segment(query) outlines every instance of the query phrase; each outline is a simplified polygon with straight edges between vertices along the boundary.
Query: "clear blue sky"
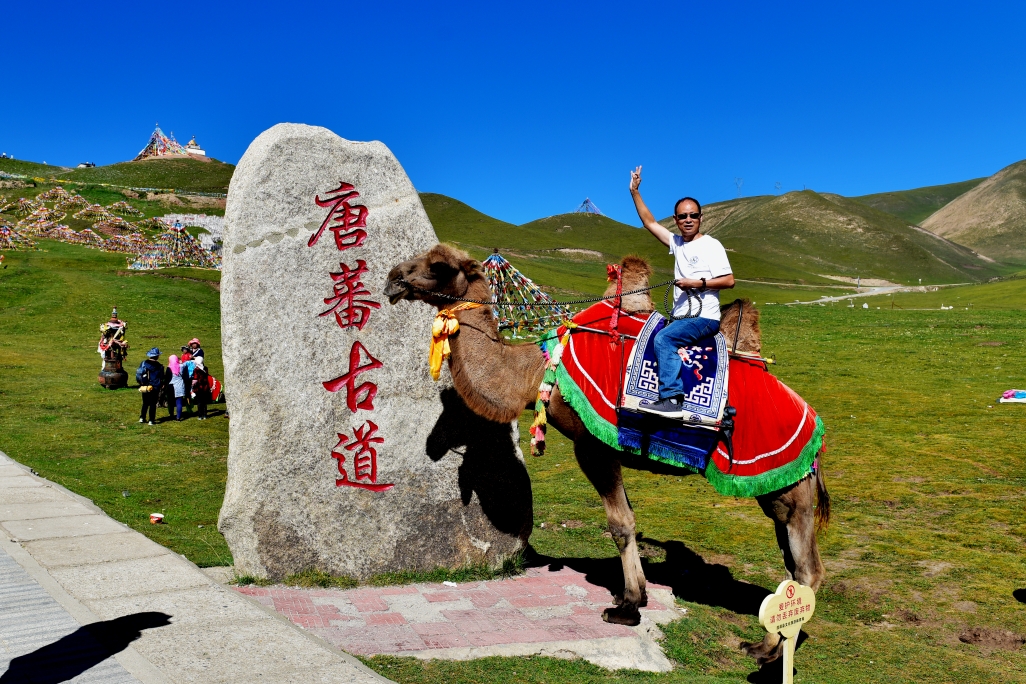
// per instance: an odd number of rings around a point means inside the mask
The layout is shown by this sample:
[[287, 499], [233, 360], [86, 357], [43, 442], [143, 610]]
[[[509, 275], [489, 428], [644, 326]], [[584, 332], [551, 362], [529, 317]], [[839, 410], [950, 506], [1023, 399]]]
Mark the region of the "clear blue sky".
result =
[[745, 196], [807, 188], [852, 195], [952, 182], [990, 174], [1026, 156], [1026, 5], [1022, 3], [876, 2], [844, 3], [714, 2], [489, 2], [453, 3], [406, 2], [91, 3], [58, 1], [4, 5], [2, 38], [4, 99], [0, 111], [0, 149], [20, 158], [70, 166], [86, 159], [103, 165], [132, 158], [145, 143], [155, 121], [183, 142], [194, 134], [211, 155], [235, 164], [258, 133], [281, 121], [322, 125], [351, 140], [381, 139], [393, 150], [419, 190], [449, 194], [497, 217], [516, 223], [571, 210], [588, 195], [608, 216], [637, 223], [627, 189], [630, 167], [644, 164], [643, 193], [658, 216], [669, 215], [674, 199], [689, 193], [706, 203], [736, 197], [735, 177], [742, 177]]

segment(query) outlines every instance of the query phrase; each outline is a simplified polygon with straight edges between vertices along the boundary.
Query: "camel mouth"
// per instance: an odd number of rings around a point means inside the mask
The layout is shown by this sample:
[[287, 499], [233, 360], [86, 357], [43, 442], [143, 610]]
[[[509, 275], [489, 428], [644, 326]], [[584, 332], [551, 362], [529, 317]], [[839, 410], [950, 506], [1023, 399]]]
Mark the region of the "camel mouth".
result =
[[393, 305], [405, 298], [409, 294], [410, 289], [404, 281], [398, 280], [392, 280], [387, 283], [383, 293], [387, 297], [390, 304]]

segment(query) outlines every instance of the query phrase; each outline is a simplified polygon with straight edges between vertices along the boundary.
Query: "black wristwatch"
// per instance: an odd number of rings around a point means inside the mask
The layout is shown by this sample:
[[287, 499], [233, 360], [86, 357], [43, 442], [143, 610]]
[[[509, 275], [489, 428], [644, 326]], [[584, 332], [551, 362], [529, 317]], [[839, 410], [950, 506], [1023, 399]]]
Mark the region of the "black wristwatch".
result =
[[702, 291], [705, 291], [707, 288], [706, 278], [701, 278], [702, 286]]

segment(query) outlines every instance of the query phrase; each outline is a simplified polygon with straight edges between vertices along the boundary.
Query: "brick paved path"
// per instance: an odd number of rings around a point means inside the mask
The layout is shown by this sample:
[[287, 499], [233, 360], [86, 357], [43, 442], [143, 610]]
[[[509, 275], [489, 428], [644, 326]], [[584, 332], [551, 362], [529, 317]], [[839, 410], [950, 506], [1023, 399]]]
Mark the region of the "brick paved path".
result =
[[[532, 568], [517, 578], [460, 584], [456, 588], [434, 583], [387, 587], [365, 587], [349, 590], [307, 589], [247, 586], [236, 588], [345, 651], [361, 655], [392, 654], [461, 659], [497, 654], [522, 655], [538, 653], [583, 657], [608, 667], [633, 667], [664, 672], [670, 666], [653, 641], [660, 635], [657, 625], [681, 617], [668, 587], [648, 584], [649, 605], [642, 610], [643, 623], [635, 628], [605, 623], [601, 618], [602, 610], [612, 604], [608, 589], [589, 583], [581, 573], [566, 567], [552, 572], [547, 568]], [[623, 652], [623, 658], [611, 660], [608, 653], [610, 647]]]

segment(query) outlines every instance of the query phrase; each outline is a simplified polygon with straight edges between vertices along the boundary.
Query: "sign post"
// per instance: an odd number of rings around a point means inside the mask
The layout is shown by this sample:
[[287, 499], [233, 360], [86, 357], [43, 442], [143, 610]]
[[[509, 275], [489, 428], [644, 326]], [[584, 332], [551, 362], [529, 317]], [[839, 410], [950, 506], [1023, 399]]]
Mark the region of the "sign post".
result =
[[783, 661], [783, 684], [792, 684], [794, 653], [797, 637], [802, 627], [812, 616], [815, 609], [815, 592], [809, 587], [792, 580], [786, 580], [777, 587], [776, 592], [764, 598], [759, 611], [759, 622], [769, 633], [778, 633], [785, 639]]

